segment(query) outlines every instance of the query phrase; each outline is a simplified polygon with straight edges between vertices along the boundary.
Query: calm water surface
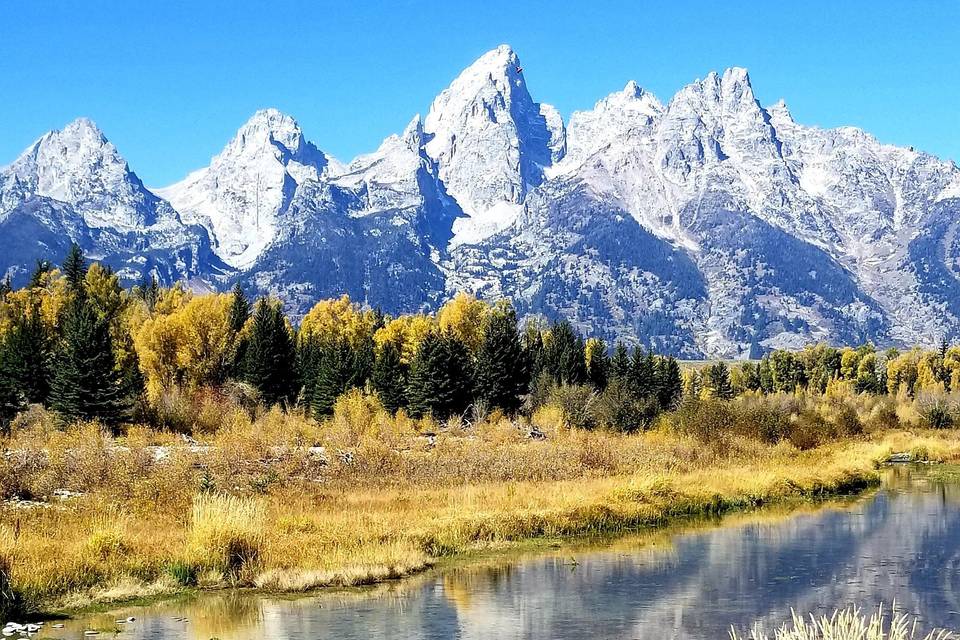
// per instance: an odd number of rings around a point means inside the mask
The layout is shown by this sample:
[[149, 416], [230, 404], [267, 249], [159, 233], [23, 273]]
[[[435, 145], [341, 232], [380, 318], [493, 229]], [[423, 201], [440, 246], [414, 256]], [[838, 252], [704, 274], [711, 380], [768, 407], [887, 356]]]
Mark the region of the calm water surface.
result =
[[960, 485], [935, 483], [897, 469], [880, 492], [849, 503], [787, 515], [767, 513], [727, 519], [720, 524], [611, 542], [606, 545], [484, 561], [361, 592], [292, 599], [236, 594], [213, 594], [190, 601], [135, 608], [68, 622], [64, 629], [45, 629], [44, 637], [81, 638], [84, 629], [109, 626], [118, 617], [137, 616], [136, 623], [120, 626], [122, 639], [338, 639], [512, 639], [557, 640], [589, 638], [630, 639], [727, 639], [731, 623], [744, 630], [759, 619], [772, 628], [789, 617], [791, 607], [804, 612], [823, 612], [852, 603], [871, 610], [881, 601], [920, 615], [926, 627], [960, 628]]

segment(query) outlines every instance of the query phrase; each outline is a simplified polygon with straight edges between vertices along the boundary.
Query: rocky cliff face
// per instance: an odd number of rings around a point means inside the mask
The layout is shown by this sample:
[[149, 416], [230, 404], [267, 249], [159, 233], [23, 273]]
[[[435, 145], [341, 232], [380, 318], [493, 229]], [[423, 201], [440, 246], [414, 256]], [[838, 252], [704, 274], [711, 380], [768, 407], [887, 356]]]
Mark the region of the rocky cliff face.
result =
[[796, 123], [782, 101], [766, 109], [758, 102], [746, 70], [735, 68], [692, 82], [665, 104], [633, 82], [564, 122], [556, 110], [531, 98], [517, 53], [503, 45], [479, 58], [436, 97], [425, 120], [415, 117], [403, 133], [388, 138], [377, 150], [342, 166], [309, 142], [293, 119], [272, 109], [256, 113], [209, 166], [154, 194], [146, 189], [103, 135], [86, 119], [43, 137], [0, 174], [0, 226], [4, 268], [22, 277], [36, 257], [58, 257], [71, 239], [121, 268], [130, 279], [149, 269], [167, 279], [200, 278], [223, 288], [238, 278], [256, 291], [284, 297], [294, 315], [305, 312], [317, 298], [343, 293], [390, 312], [429, 310], [460, 289], [491, 298], [510, 297], [524, 316], [567, 317], [591, 334], [643, 344], [686, 356], [746, 356], [777, 347], [797, 347], [810, 341], [928, 344], [960, 333], [960, 172], [954, 164], [916, 151], [885, 145], [856, 128], [824, 130]]
[[222, 277], [227, 267], [212, 253], [208, 236], [202, 228], [186, 224], [170, 204], [146, 189], [114, 147], [92, 121], [81, 117], [61, 130], [47, 133], [27, 149], [10, 165], [0, 170], [0, 270], [10, 275], [17, 285], [25, 282], [37, 259], [58, 260], [64, 256], [71, 242], [76, 242], [92, 257], [110, 265], [128, 282], [138, 281], [150, 272], [167, 281], [184, 279], [201, 286], [201, 280]]

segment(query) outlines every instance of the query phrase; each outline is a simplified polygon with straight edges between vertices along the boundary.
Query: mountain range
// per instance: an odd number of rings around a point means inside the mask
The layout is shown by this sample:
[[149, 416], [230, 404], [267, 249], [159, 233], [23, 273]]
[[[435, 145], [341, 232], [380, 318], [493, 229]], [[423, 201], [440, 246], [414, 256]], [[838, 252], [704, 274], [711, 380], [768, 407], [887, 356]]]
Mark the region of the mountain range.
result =
[[44, 135], [0, 172], [0, 271], [23, 285], [38, 259], [59, 260], [74, 241], [92, 258], [110, 264], [128, 284], [152, 274], [166, 284], [180, 279], [199, 289], [224, 289], [239, 281], [254, 295], [278, 295], [296, 318], [319, 299], [345, 294], [391, 313], [434, 309], [458, 290], [489, 299], [510, 298], [522, 317], [566, 318], [587, 334], [644, 345], [684, 357], [746, 357], [816, 341], [889, 345], [931, 344], [960, 334], [960, 170], [955, 164], [913, 149], [886, 145], [857, 128], [821, 129], [796, 123], [783, 101], [765, 108], [758, 102], [746, 70], [735, 68], [694, 81], [664, 104], [633, 81], [565, 122], [557, 110], [531, 97], [517, 53], [504, 44], [480, 57], [435, 98], [425, 118], [414, 117], [402, 133], [388, 137], [375, 151], [343, 164], [309, 141], [293, 118], [270, 108], [256, 112], [209, 165], [164, 188], [148, 189], [95, 124], [84, 117]]

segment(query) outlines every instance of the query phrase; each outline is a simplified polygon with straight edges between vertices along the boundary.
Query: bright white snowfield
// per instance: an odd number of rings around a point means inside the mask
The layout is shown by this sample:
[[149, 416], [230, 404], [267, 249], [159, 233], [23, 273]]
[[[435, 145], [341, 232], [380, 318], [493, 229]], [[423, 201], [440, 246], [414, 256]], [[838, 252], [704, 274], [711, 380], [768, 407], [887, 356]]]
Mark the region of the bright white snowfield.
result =
[[735, 68], [694, 81], [664, 104], [633, 81], [564, 123], [557, 110], [530, 97], [519, 56], [504, 45], [479, 58], [436, 97], [423, 121], [416, 115], [402, 133], [387, 138], [377, 150], [340, 165], [307, 140], [294, 119], [271, 108], [256, 113], [207, 167], [164, 189], [147, 190], [92, 121], [82, 119], [42, 137], [0, 173], [0, 268], [22, 284], [38, 258], [59, 260], [72, 240], [135, 283], [147, 273], [223, 289], [239, 280], [251, 293], [280, 295], [294, 314], [302, 314], [319, 298], [348, 293], [355, 299], [394, 313], [434, 308], [458, 290], [488, 298], [509, 297], [523, 316], [566, 317], [588, 334], [640, 343], [683, 356], [744, 356], [819, 340], [836, 343], [929, 344], [960, 333], [960, 171], [954, 164], [910, 149], [884, 145], [857, 128], [824, 130], [797, 124], [782, 101], [765, 109], [757, 102], [746, 70]]

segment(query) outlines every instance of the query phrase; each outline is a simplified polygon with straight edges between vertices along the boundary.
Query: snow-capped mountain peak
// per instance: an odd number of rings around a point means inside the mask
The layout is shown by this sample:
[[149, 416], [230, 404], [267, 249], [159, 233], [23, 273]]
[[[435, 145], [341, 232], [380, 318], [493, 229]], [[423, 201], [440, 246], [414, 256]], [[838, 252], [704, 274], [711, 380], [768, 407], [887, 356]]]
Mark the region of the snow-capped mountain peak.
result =
[[573, 112], [567, 130], [567, 148], [564, 161], [550, 172], [556, 174], [578, 167], [586, 158], [615, 141], [622, 140], [637, 131], [650, 130], [663, 111], [663, 106], [656, 97], [639, 86], [636, 82], [631, 80], [622, 90], [611, 94], [597, 102], [592, 110]]
[[453, 244], [474, 242], [508, 225], [516, 218], [520, 205], [528, 191], [543, 182], [544, 170], [563, 154], [564, 138], [562, 120], [553, 108], [534, 102], [527, 89], [519, 56], [508, 46], [503, 45], [482, 56], [461, 73], [434, 101], [424, 123], [424, 130], [430, 137], [425, 150], [438, 164], [439, 175], [468, 218], [458, 225]]
[[392, 313], [434, 308], [452, 291], [465, 290], [487, 298], [510, 297], [521, 316], [567, 317], [586, 333], [648, 345], [690, 357], [746, 355], [815, 341], [914, 344], [960, 333], [960, 169], [920, 151], [888, 145], [855, 127], [824, 129], [797, 123], [784, 102], [761, 107], [747, 70], [736, 66], [689, 83], [664, 104], [633, 80], [569, 119], [568, 127], [555, 108], [536, 102], [529, 92], [521, 59], [509, 46], [500, 46], [471, 63], [435, 98], [424, 120], [417, 116], [377, 148], [342, 167], [309, 142], [294, 119], [272, 108], [255, 112], [205, 168], [158, 192], [174, 204], [184, 220], [207, 228], [185, 226], [169, 204], [147, 191], [96, 125], [84, 118], [42, 137], [0, 173], [0, 268], [24, 282], [37, 258], [59, 258], [75, 240], [131, 282], [150, 272], [167, 281], [201, 276], [228, 287], [236, 277], [258, 295], [280, 295], [294, 314], [303, 312], [319, 298], [345, 293]]
[[66, 203], [83, 215], [86, 223], [92, 227], [109, 227], [129, 229], [150, 225], [156, 220], [160, 203], [154, 195], [145, 189], [141, 181], [130, 169], [126, 161], [95, 123], [88, 118], [78, 118], [61, 129], [48, 132], [29, 147], [10, 165], [0, 172], [0, 211], [9, 210], [30, 197], [44, 197]]
[[239, 268], [250, 267], [275, 237], [277, 218], [289, 205], [297, 185], [326, 176], [331, 166], [330, 159], [305, 138], [298, 124], [293, 118], [274, 109], [264, 109], [256, 112], [237, 132], [221, 153], [214, 157], [209, 166], [190, 174], [183, 181], [156, 191], [169, 200], [185, 219], [203, 225], [212, 236], [216, 253], [229, 265]]

